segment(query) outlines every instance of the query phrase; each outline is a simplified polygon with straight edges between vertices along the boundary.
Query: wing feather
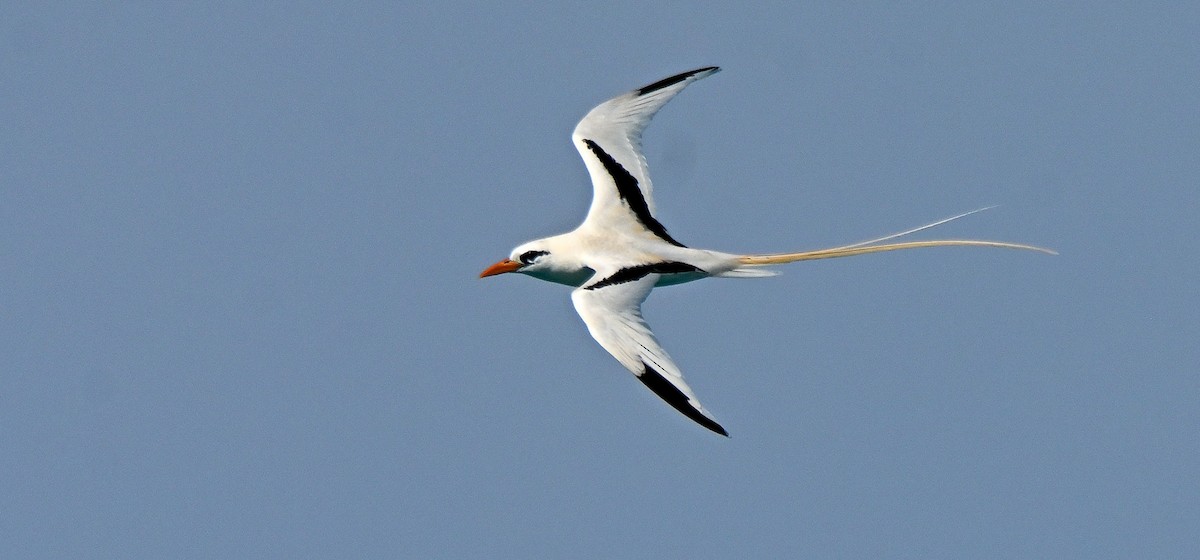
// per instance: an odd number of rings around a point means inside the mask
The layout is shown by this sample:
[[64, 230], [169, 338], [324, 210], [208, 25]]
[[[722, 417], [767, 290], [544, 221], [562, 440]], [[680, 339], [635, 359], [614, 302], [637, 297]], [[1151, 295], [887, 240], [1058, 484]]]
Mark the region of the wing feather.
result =
[[718, 67], [706, 67], [678, 74], [606, 101], [591, 110], [576, 126], [572, 138], [590, 174], [593, 184], [593, 200], [584, 224], [593, 223], [606, 228], [633, 226], [644, 228], [654, 235], [676, 245], [681, 245], [669, 236], [654, 216], [653, 189], [641, 144], [641, 134], [652, 118], [667, 102], [689, 84], [719, 71]]
[[644, 384], [679, 412], [713, 432], [728, 436], [727, 432], [703, 407], [684, 379], [682, 373], [659, 343], [642, 316], [641, 305], [658, 280], [660, 274], [648, 273], [638, 279], [602, 284], [606, 277], [623, 272], [619, 270], [606, 275], [597, 274], [593, 285], [600, 286], [592, 289], [587, 285], [573, 291], [572, 300], [577, 311], [595, 340]]

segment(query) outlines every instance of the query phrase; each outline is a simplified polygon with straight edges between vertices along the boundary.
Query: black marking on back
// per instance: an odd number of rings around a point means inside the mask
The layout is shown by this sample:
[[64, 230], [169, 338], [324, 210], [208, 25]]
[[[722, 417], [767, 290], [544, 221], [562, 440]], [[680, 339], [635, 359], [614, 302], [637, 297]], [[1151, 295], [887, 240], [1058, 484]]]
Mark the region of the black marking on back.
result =
[[717, 67], [706, 67], [686, 72], [660, 80], [656, 82], [640, 88], [637, 92], [639, 96], [648, 94], [670, 86], [683, 81], [698, 73], [717, 69]]
[[653, 217], [636, 178], [618, 162], [595, 142], [589, 139], [583, 139], [585, 144], [598, 158], [613, 179], [621, 199], [624, 200], [639, 222], [656, 236], [673, 245], [681, 247], [685, 247], [669, 235], [662, 224]]
[[687, 396], [660, 373], [648, 365], [643, 361], [644, 370], [641, 375], [637, 376], [639, 380], [657, 395], [674, 408], [689, 418], [706, 428], [714, 432], [728, 437], [727, 431], [719, 424], [706, 416], [691, 405]]
[[587, 286], [586, 290], [593, 290], [605, 287], [639, 280], [650, 274], [673, 274], [694, 272], [703, 273], [702, 269], [686, 263], [685, 262], [664, 262], [632, 266], [623, 268], [591, 285]]

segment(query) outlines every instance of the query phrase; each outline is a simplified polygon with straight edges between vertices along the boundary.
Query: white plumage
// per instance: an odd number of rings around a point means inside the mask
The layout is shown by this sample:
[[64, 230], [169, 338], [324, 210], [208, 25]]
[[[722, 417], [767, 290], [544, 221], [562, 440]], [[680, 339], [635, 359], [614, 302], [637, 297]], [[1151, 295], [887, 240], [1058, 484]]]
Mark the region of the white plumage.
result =
[[1004, 247], [1053, 253], [1046, 249], [1015, 243], [969, 240], [941, 240], [880, 244], [888, 240], [962, 217], [972, 212], [871, 241], [822, 250], [766, 255], [740, 255], [687, 247], [670, 236], [655, 215], [651, 181], [641, 145], [641, 134], [655, 113], [688, 84], [720, 71], [714, 66], [674, 75], [604, 102], [590, 111], [577, 125], [571, 137], [585, 163], [593, 183], [593, 199], [585, 220], [574, 231], [521, 244], [505, 259], [482, 271], [481, 278], [513, 271], [576, 287], [571, 296], [575, 307], [594, 339], [657, 395], [686, 416], [718, 434], [729, 435], [698, 400], [676, 365], [658, 342], [641, 314], [641, 305], [654, 287], [681, 283], [711, 276], [738, 277], [768, 276], [774, 273], [760, 267], [796, 261], [846, 256], [910, 248], [958, 245]]

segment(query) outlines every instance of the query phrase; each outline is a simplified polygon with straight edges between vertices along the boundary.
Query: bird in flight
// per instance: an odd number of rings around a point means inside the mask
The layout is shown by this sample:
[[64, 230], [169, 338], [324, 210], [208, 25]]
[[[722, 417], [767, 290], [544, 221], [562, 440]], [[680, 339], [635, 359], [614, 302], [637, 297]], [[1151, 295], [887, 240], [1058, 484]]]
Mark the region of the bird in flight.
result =
[[831, 248], [791, 253], [742, 255], [688, 247], [671, 236], [657, 218], [646, 160], [641, 148], [641, 134], [655, 113], [689, 84], [718, 72], [718, 67], [705, 67], [671, 76], [609, 100], [592, 109], [575, 127], [572, 139], [587, 168], [593, 184], [593, 198], [585, 220], [573, 231], [525, 243], [512, 250], [510, 257], [487, 267], [480, 278], [513, 272], [574, 287], [570, 298], [593, 338], [642, 383], [678, 411], [714, 433], [729, 434], [700, 403], [678, 367], [662, 347], [643, 318], [640, 307], [653, 288], [688, 282], [708, 277], [761, 277], [776, 274], [762, 267], [798, 261], [840, 257], [913, 248], [945, 246], [980, 246], [1030, 250], [1050, 253], [1054, 251], [1023, 244], [975, 240], [937, 240], [882, 243], [984, 210], [976, 210], [878, 239]]

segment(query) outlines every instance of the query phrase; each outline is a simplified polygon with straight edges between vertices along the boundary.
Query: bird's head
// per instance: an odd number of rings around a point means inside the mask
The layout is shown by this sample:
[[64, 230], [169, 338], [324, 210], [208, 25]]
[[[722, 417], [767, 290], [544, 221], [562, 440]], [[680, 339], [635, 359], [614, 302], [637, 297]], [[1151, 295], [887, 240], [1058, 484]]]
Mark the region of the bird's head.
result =
[[509, 258], [500, 261], [488, 267], [480, 274], [480, 278], [512, 272], [520, 272], [526, 274], [536, 273], [540, 270], [549, 268], [551, 259], [549, 249], [543, 241], [534, 241], [517, 247], [512, 252]]
[[480, 278], [512, 272], [518, 272], [543, 280], [578, 287], [588, 280], [595, 273], [581, 258], [581, 254], [577, 249], [577, 244], [569, 233], [528, 242], [513, 249], [509, 258], [500, 261], [488, 267], [480, 274]]

